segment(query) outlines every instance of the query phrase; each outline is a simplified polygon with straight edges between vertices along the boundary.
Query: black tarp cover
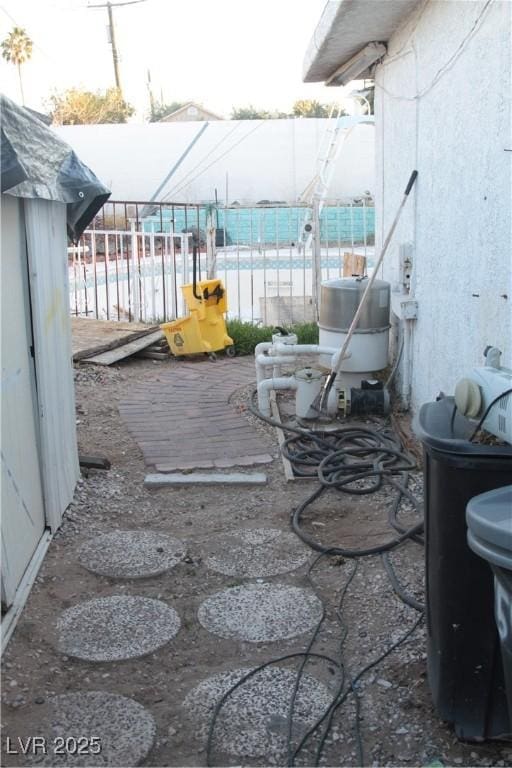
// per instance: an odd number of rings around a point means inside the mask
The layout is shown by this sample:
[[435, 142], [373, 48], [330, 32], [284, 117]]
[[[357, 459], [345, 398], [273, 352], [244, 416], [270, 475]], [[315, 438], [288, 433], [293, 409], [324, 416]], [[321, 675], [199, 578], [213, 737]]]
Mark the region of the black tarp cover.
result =
[[0, 95], [0, 118], [1, 150], [0, 169], [2, 193], [24, 198], [38, 198], [65, 203], [67, 208], [67, 227], [69, 237], [75, 242], [109, 197], [110, 192], [87, 166], [82, 163], [70, 146], [61, 139], [29, 110], [19, 106], [3, 95]]

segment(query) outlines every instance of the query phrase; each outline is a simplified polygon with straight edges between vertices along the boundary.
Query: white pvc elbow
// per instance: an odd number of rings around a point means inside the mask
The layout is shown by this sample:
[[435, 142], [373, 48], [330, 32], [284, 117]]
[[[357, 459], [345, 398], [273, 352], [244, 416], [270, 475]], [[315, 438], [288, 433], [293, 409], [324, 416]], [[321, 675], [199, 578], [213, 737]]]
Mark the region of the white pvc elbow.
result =
[[294, 377], [290, 377], [272, 378], [265, 379], [258, 384], [257, 392], [258, 394], [258, 408], [263, 415], [269, 417], [271, 416], [270, 398], [270, 392], [273, 390], [294, 390], [298, 387]]

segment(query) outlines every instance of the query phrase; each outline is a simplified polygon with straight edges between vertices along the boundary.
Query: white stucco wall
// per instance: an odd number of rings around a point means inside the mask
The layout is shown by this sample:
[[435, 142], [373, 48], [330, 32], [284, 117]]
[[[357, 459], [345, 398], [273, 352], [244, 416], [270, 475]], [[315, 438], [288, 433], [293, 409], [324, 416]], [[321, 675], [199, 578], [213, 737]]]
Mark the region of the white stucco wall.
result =
[[[412, 285], [419, 310], [412, 338], [412, 405], [415, 410], [422, 403], [433, 399], [440, 390], [452, 394], [457, 379], [482, 362], [482, 352], [487, 344], [497, 345], [504, 353], [501, 363], [512, 368], [511, 179], [512, 148], [510, 100], [511, 90], [511, 4], [506, 0], [495, 0], [477, 23], [486, 2], [430, 1], [423, 3], [389, 41], [388, 54], [376, 72], [377, 244], [382, 241], [394, 215], [410, 173], [415, 167], [419, 172], [416, 188], [405, 210], [383, 270], [384, 277], [394, 283], [398, 274], [399, 244], [412, 241], [414, 262]], [[464, 44], [459, 56], [455, 52]]]
[[[328, 121], [324, 119], [293, 119], [287, 120], [239, 121], [217, 121], [211, 123], [159, 197], [180, 202], [197, 202], [215, 199], [215, 188], [220, 202], [225, 200], [226, 178], [228, 174], [228, 202], [255, 202], [262, 200], [295, 201], [311, 181], [316, 172], [319, 146]], [[200, 129], [200, 122], [146, 124], [66, 126], [55, 128], [56, 132], [73, 147], [79, 156], [112, 191], [112, 200], [148, 201], [172, 167]], [[330, 193], [333, 198], [360, 196], [366, 189], [373, 193], [375, 176], [374, 151], [374, 125], [360, 125], [352, 130], [338, 158]], [[347, 128], [366, 118], [344, 118]]]

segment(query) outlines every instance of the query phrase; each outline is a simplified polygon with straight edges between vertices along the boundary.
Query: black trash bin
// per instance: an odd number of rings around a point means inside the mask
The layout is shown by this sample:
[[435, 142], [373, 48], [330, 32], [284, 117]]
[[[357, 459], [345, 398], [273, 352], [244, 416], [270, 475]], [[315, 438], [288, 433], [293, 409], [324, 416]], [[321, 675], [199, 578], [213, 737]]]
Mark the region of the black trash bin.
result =
[[475, 426], [457, 411], [452, 397], [423, 405], [414, 423], [414, 428], [424, 447], [424, 484], [425, 502], [427, 655], [428, 677], [435, 707], [441, 718], [453, 724], [458, 737], [472, 742], [507, 735], [509, 730], [508, 713], [499, 638], [493, 616], [494, 592], [492, 573], [487, 563], [472, 552], [467, 544], [465, 513], [467, 504], [473, 496], [512, 483], [512, 446], [473, 444], [468, 439]]
[[509, 730], [512, 735], [512, 485], [481, 494], [470, 501], [465, 512], [468, 528], [467, 538], [470, 549], [489, 563], [494, 573], [495, 597], [495, 618], [500, 638], [509, 710]]

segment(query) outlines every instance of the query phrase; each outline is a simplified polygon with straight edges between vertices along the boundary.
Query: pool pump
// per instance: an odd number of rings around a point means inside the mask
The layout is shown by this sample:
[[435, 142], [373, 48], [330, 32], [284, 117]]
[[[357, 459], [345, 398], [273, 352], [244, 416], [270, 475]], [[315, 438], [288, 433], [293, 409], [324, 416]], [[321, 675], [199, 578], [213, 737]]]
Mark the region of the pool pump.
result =
[[[389, 392], [373, 375], [387, 366], [390, 322], [390, 284], [377, 279], [370, 285], [366, 276], [323, 281], [321, 288], [321, 299], [319, 319], [319, 344], [309, 345], [298, 344], [296, 336], [280, 328], [271, 340], [255, 347], [259, 410], [266, 416], [270, 415], [270, 391], [275, 390], [295, 390], [296, 416], [300, 419], [328, 419], [388, 413], [390, 407]], [[317, 405], [327, 374], [335, 368], [357, 309], [367, 288], [367, 298], [352, 337], [349, 351], [345, 354], [321, 414]], [[305, 355], [316, 355], [316, 364], [301, 368], [292, 375], [282, 376], [282, 366], [293, 364]]]
[[474, 368], [468, 376], [459, 380], [455, 389], [455, 403], [459, 411], [465, 416], [470, 419], [478, 420], [477, 429], [481, 428], [503, 441], [512, 445], [512, 370], [504, 367], [500, 363], [502, 351], [495, 347], [489, 346], [484, 350], [485, 366]]

